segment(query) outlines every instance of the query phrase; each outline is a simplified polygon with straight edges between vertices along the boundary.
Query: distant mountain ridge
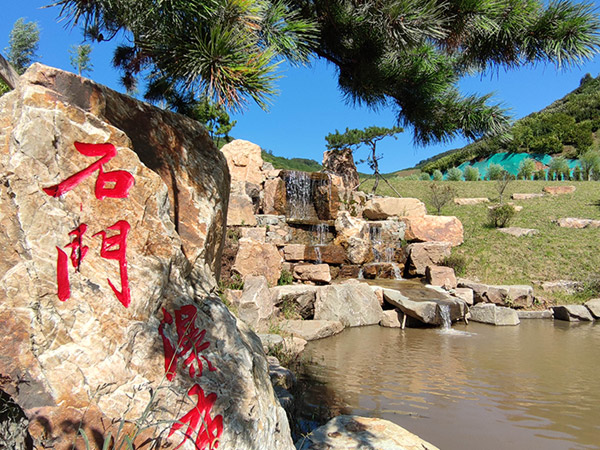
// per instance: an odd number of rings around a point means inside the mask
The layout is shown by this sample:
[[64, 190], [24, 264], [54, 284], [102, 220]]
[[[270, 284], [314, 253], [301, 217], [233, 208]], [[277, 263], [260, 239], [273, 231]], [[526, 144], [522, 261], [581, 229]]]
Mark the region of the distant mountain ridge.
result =
[[295, 170], [309, 172], [317, 172], [322, 170], [322, 165], [315, 160], [304, 158], [288, 158], [280, 156], [275, 156], [272, 152], [268, 151], [262, 150], [261, 154], [264, 161], [273, 164], [274, 169]]
[[499, 153], [522, 153], [536, 155], [555, 155], [560, 154], [568, 159], [575, 159], [590, 148], [597, 147], [600, 139], [600, 76], [595, 78], [588, 74], [580, 80], [580, 86], [565, 96], [541, 110], [516, 121], [510, 129], [508, 135], [481, 139], [462, 148], [450, 150], [420, 162], [415, 167], [431, 174], [436, 168], [443, 172], [453, 167], [464, 166], [466, 162], [477, 162]]

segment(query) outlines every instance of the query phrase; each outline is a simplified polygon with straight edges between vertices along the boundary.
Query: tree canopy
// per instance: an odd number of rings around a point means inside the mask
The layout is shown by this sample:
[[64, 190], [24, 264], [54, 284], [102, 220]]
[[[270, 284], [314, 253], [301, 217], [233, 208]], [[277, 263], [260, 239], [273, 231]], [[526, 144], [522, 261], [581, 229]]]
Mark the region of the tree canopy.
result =
[[19, 18], [14, 24], [9, 36], [9, 47], [5, 49], [8, 60], [19, 74], [23, 74], [29, 65], [34, 62], [39, 45], [39, 31], [37, 23], [33, 22], [26, 22], [24, 18]]
[[264, 108], [274, 92], [275, 68], [282, 59], [305, 64], [313, 54], [328, 61], [337, 68], [339, 86], [349, 102], [377, 108], [390, 107], [397, 111], [398, 125], [413, 127], [415, 141], [423, 144], [448, 140], [459, 134], [473, 140], [487, 133], [502, 133], [509, 122], [509, 116], [501, 106], [488, 103], [490, 96], [462, 95], [457, 83], [464, 75], [540, 63], [553, 63], [560, 67], [568, 67], [590, 58], [598, 51], [600, 23], [591, 3], [574, 3], [564, 0], [552, 1], [546, 5], [538, 0], [211, 0], [60, 0], [54, 4], [62, 8], [61, 14], [83, 24], [89, 36], [97, 40], [108, 40], [122, 30], [131, 35], [131, 44], [117, 48], [113, 63], [122, 70], [125, 86], [133, 86], [137, 75], [150, 72], [149, 98], [158, 98], [167, 86], [196, 94], [202, 93], [229, 107], [238, 108], [251, 98]]
[[70, 62], [73, 68], [77, 70], [79, 76], [83, 75], [81, 74], [91, 73], [93, 69], [90, 56], [92, 49], [89, 44], [83, 44], [81, 45], [73, 45], [69, 51], [70, 57]]

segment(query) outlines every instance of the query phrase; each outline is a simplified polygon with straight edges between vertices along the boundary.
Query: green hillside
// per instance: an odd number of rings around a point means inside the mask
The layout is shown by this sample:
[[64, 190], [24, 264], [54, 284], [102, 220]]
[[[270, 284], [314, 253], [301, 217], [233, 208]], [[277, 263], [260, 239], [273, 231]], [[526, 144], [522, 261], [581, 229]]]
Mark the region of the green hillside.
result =
[[452, 167], [457, 167], [468, 161], [479, 161], [498, 153], [524, 153], [534, 155], [541, 161], [545, 155], [560, 155], [573, 160], [586, 151], [592, 148], [597, 148], [600, 140], [600, 76], [594, 78], [588, 74], [581, 79], [579, 87], [564, 97], [554, 102], [543, 110], [529, 115], [515, 122], [507, 135], [482, 139], [459, 149], [451, 150], [419, 163], [416, 167], [431, 174], [436, 169], [444, 171]]
[[321, 170], [322, 166], [315, 160], [303, 158], [287, 158], [273, 155], [273, 153], [268, 151], [262, 150], [261, 154], [264, 161], [272, 164], [275, 169], [292, 170], [311, 172], [316, 172]]

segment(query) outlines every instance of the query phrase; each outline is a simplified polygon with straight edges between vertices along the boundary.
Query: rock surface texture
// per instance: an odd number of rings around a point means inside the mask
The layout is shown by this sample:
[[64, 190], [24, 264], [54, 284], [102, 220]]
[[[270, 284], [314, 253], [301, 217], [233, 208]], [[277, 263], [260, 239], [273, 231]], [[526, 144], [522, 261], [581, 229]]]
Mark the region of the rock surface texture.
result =
[[517, 311], [510, 308], [497, 306], [497, 305], [486, 303], [481, 303], [474, 306], [470, 309], [471, 320], [475, 322], [479, 322], [499, 326], [503, 326], [518, 325], [520, 322]]
[[449, 242], [453, 246], [457, 246], [463, 243], [464, 239], [464, 233], [462, 224], [459, 219], [453, 216], [442, 216], [424, 215], [426, 216], [407, 217], [402, 219], [406, 225], [405, 239], [409, 241], [416, 240], [414, 241], [429, 242], [435, 241], [442, 242]]
[[[218, 445], [220, 449], [293, 449], [288, 423], [272, 389], [260, 340], [248, 328], [241, 326], [212, 292], [216, 284], [212, 274], [221, 249], [229, 178], [225, 159], [213, 146], [205, 130], [192, 120], [155, 108], [68, 73], [35, 64], [21, 78], [20, 87], [0, 98], [0, 323], [4, 333], [0, 345], [0, 372], [3, 376], [2, 390], [19, 404], [29, 419], [29, 432], [37, 448], [84, 448], [83, 439], [76, 434], [80, 423], [94, 448], [100, 448], [108, 432], [120, 440], [128, 433], [138, 444], [152, 437], [186, 450]], [[141, 418], [145, 430], [136, 435], [132, 423]], [[118, 429], [121, 420], [127, 421], [120, 435]], [[183, 434], [190, 425], [193, 439]], [[144, 412], [151, 401], [155, 406]]]
[[378, 324], [382, 317], [382, 309], [375, 294], [369, 285], [353, 280], [341, 284], [326, 286], [322, 287], [318, 292], [315, 304], [315, 319], [319, 320], [340, 321], [344, 326], [349, 327]]
[[298, 450], [411, 450], [439, 450], [435, 446], [423, 440], [400, 426], [386, 420], [375, 418], [367, 418], [358, 416], [342, 415], [336, 417], [321, 427], [315, 430], [306, 438], [296, 444]]

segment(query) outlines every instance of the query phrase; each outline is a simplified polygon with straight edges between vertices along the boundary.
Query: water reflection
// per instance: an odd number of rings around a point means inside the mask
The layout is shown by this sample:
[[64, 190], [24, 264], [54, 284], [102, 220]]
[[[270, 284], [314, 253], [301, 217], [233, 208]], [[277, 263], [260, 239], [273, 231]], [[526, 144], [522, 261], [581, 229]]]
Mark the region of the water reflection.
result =
[[455, 325], [452, 330], [410, 329], [402, 330], [371, 327], [350, 329], [335, 337], [311, 343], [307, 350], [313, 361], [309, 368], [312, 377], [328, 386], [329, 392], [311, 388], [306, 396], [315, 404], [328, 403], [335, 395], [337, 405], [356, 414], [379, 417], [395, 422], [445, 450], [487, 449], [600, 449], [600, 375], [597, 370], [600, 362], [600, 324], [571, 325], [567, 323], [528, 320], [517, 327], [495, 327], [473, 323], [467, 325]]

